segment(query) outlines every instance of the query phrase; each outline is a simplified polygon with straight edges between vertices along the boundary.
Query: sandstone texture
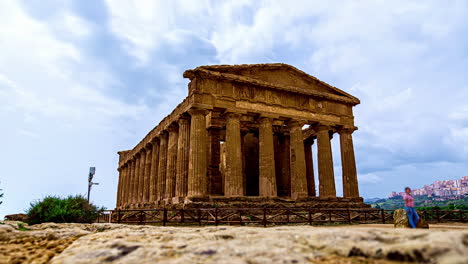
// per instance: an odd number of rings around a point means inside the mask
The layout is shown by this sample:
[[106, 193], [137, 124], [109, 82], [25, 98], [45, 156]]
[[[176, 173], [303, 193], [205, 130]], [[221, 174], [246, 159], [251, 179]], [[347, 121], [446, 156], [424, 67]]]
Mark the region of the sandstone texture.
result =
[[429, 263], [465, 263], [468, 258], [468, 225], [455, 225], [433, 226], [432, 230], [395, 229], [390, 225], [367, 225], [324, 227], [298, 226], [260, 227], [242, 227], [230, 226], [208, 227], [174, 227], [136, 226], [112, 224], [58, 224], [50, 223], [25, 227], [19, 230], [16, 221], [0, 225], [0, 263], [148, 263], [400, 263], [404, 262]]
[[[398, 209], [394, 211], [393, 219], [394, 217], [394, 224], [395, 228], [410, 228], [410, 227], [407, 215], [405, 210], [403, 209]], [[419, 220], [418, 224], [417, 222], [416, 228], [423, 228], [427, 229], [430, 227], [429, 226], [420, 216]]]

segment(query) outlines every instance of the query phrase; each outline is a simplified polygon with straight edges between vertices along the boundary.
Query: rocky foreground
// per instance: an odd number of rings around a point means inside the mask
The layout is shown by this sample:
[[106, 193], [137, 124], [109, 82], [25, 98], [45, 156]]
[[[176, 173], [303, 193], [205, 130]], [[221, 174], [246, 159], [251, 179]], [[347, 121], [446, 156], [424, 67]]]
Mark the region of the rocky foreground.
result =
[[401, 261], [424, 263], [468, 263], [468, 229], [461, 227], [457, 229], [442, 229], [420, 230], [354, 226], [326, 227], [295, 226], [261, 227], [238, 227], [230, 226], [208, 227], [169, 227], [135, 226], [112, 224], [55, 224], [51, 223], [32, 226], [20, 231], [15, 223], [11, 222], [7, 224], [0, 224], [0, 263], [182, 263], [397, 263]]

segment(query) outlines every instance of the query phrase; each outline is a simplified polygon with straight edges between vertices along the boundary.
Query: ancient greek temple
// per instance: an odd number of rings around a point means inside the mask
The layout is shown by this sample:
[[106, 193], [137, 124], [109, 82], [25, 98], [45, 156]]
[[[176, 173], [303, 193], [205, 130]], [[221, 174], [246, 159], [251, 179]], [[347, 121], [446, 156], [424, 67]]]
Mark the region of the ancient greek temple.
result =
[[[154, 208], [172, 205], [219, 201], [269, 201], [305, 202], [319, 204], [325, 201], [346, 204], [363, 204], [359, 194], [352, 135], [355, 130], [352, 107], [360, 103], [357, 98], [310, 75], [289, 64], [267, 64], [201, 66], [184, 72], [183, 76], [189, 79], [188, 96], [132, 149], [119, 152], [117, 208]], [[336, 197], [335, 179], [331, 143], [332, 136], [339, 136], [342, 174], [343, 197]], [[318, 182], [315, 181], [313, 163], [315, 159], [318, 167]], [[312, 153], [312, 144], [316, 144], [316, 153]]]

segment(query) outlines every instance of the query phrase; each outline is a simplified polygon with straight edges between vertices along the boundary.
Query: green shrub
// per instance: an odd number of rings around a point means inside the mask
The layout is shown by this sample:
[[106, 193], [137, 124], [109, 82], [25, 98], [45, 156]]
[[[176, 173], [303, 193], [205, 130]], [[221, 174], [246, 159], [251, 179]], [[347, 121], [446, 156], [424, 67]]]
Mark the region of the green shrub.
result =
[[104, 210], [104, 208], [99, 208], [92, 204], [88, 203], [87, 199], [79, 195], [74, 196], [69, 196], [65, 198], [61, 198], [56, 196], [47, 196], [42, 201], [38, 201], [31, 203], [31, 207], [27, 210], [28, 219], [27, 224], [37, 224], [47, 222], [64, 223], [68, 223], [72, 222], [77, 223], [90, 223], [96, 220], [100, 211]]

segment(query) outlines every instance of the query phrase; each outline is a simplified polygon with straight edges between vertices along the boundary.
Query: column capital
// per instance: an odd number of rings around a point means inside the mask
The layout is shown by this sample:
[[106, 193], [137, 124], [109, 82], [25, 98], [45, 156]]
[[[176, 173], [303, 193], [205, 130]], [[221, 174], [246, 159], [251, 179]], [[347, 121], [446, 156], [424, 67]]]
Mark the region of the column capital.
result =
[[333, 130], [331, 126], [332, 125], [324, 124], [318, 124], [318, 125], [314, 127], [314, 130], [318, 132], [326, 130], [328, 131]]
[[306, 123], [306, 121], [302, 120], [291, 120], [287, 122], [288, 127], [292, 129], [294, 128], [298, 128], [298, 127], [302, 129], [302, 128]]
[[167, 130], [161, 130], [158, 134], [159, 138], [163, 137], [167, 137], [168, 133]]
[[242, 115], [242, 113], [231, 111], [227, 111], [224, 113], [224, 117], [231, 119], [240, 119], [240, 118]]
[[359, 129], [356, 127], [343, 127], [337, 130], [338, 134], [351, 134], [355, 131]]
[[274, 119], [273, 117], [267, 116], [262, 115], [262, 117], [261, 115], [258, 119], [261, 124], [272, 124]]
[[171, 123], [167, 128], [167, 131], [170, 132], [177, 132], [178, 130], [178, 124], [174, 122], [175, 123]]
[[205, 116], [207, 115], [209, 111], [207, 109], [201, 108], [191, 108], [187, 111], [191, 116], [196, 115], [201, 115]]
[[177, 122], [179, 125], [182, 124], [188, 124], [190, 121], [190, 116], [187, 114], [183, 114], [178, 118]]
[[154, 144], [152, 145], [157, 144], [159, 143], [159, 138], [157, 137], [155, 137], [150, 140], [151, 144]]
[[147, 143], [144, 148], [146, 152], [147, 151], [152, 149], [152, 142], [151, 141]]

